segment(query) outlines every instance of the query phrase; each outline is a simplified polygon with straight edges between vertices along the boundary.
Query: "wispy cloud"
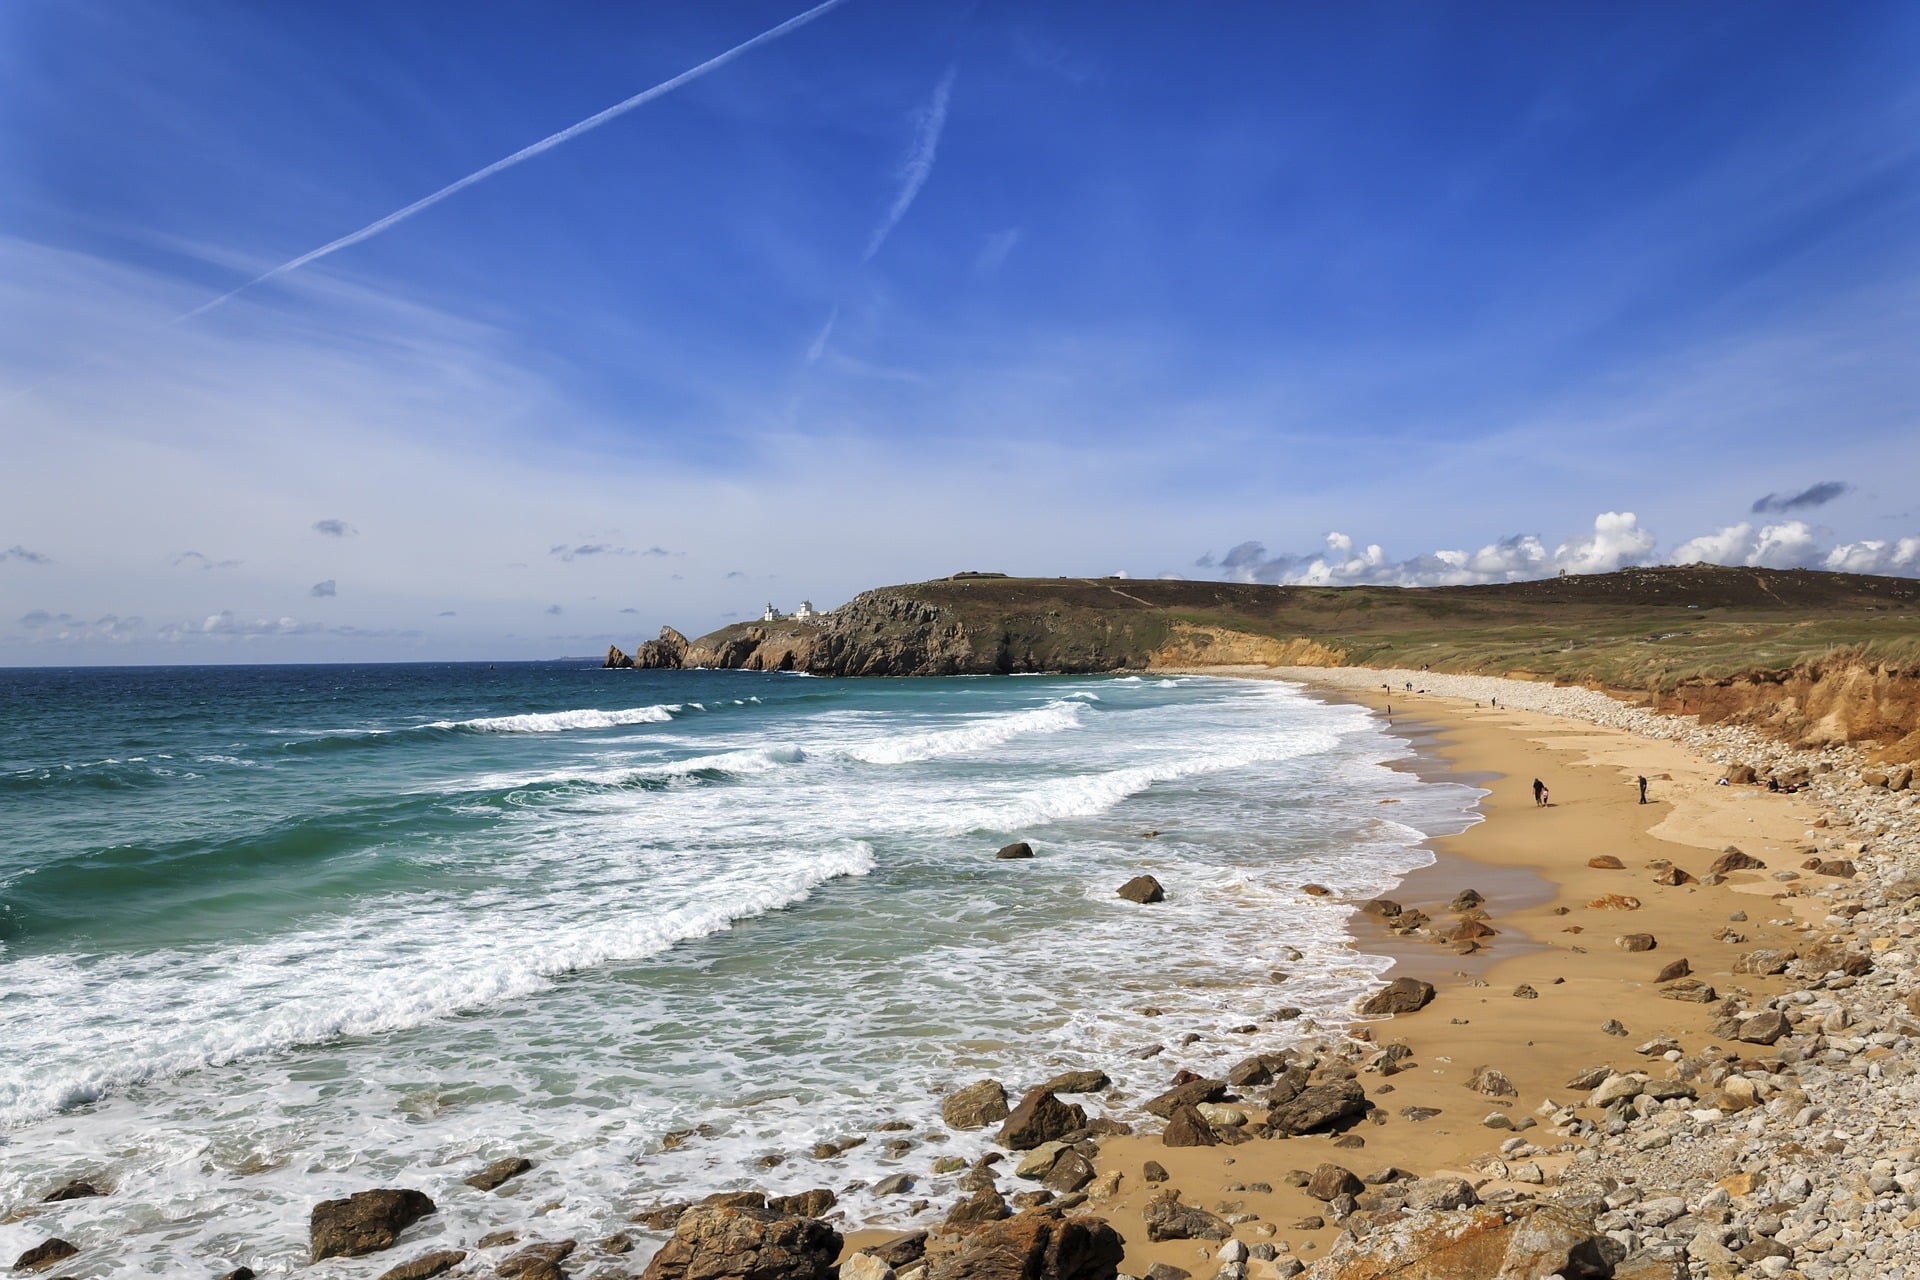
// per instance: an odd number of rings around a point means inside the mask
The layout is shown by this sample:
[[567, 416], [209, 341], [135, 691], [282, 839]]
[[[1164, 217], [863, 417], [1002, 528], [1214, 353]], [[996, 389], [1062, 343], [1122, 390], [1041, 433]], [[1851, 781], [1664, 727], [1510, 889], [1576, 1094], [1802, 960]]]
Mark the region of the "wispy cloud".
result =
[[564, 611], [562, 606], [556, 603], [550, 605], [546, 608], [545, 613], [550, 616], [561, 616]]
[[309, 591], [309, 595], [314, 598], [332, 598], [337, 595], [336, 580], [328, 579], [314, 584]]
[[825, 352], [840, 314], [840, 308], [836, 305], [832, 309], [824, 323], [809, 347], [806, 357], [806, 363], [810, 366], [816, 364]]
[[326, 518], [317, 521], [311, 526], [313, 530], [325, 536], [336, 537], [346, 537], [355, 535], [358, 531], [355, 527], [343, 520], [336, 518]]
[[1755, 501], [1750, 510], [1754, 514], [1772, 513], [1781, 514], [1797, 510], [1819, 507], [1842, 496], [1851, 490], [1851, 486], [1842, 481], [1825, 481], [1814, 484], [1798, 493], [1784, 495], [1776, 493], [1770, 493]]
[[168, 563], [174, 567], [187, 567], [210, 570], [237, 568], [244, 562], [236, 559], [215, 560], [197, 551], [189, 550], [169, 556]]
[[640, 554], [649, 557], [667, 557], [680, 556], [686, 554], [681, 552], [675, 552], [657, 545], [652, 545]]
[[727, 65], [738, 57], [810, 23], [846, 1], [825, 1], [695, 66], [469, 174], [408, 205], [365, 226], [296, 257], [177, 317], [176, 323], [202, 315], [255, 286], [290, 273], [348, 247], [366, 241], [474, 185], [548, 151]]
[[930, 100], [919, 115], [915, 138], [899, 169], [900, 187], [884, 218], [874, 231], [862, 259], [863, 263], [871, 261], [907, 213], [932, 173], [939, 141], [947, 120], [951, 94], [958, 68], [951, 65], [936, 86]]
[[37, 565], [47, 565], [52, 563], [51, 557], [16, 544], [0, 552], [0, 562], [15, 560], [25, 563]]
[[996, 275], [1004, 265], [1008, 257], [1023, 236], [1024, 228], [1012, 227], [995, 232], [988, 237], [973, 262], [972, 271], [976, 277], [984, 278]]
[[[631, 556], [637, 554], [633, 549], [606, 543], [586, 544], [557, 544], [551, 547], [548, 554], [568, 563], [580, 558], [604, 556]], [[655, 548], [645, 554], [668, 554]]]

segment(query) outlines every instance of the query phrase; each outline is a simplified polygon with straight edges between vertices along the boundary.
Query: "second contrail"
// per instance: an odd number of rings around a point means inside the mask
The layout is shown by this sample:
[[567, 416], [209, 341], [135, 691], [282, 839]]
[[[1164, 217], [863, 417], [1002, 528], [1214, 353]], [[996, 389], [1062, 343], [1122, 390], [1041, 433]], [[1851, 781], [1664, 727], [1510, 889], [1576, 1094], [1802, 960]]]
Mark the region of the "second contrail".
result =
[[798, 29], [843, 4], [846, 0], [825, 1], [683, 72], [461, 178], [412, 203], [361, 228], [266, 271], [222, 295], [174, 318], [173, 323], [188, 321], [226, 303], [239, 294], [379, 234], [463, 190], [549, 150], [722, 67], [742, 55]]

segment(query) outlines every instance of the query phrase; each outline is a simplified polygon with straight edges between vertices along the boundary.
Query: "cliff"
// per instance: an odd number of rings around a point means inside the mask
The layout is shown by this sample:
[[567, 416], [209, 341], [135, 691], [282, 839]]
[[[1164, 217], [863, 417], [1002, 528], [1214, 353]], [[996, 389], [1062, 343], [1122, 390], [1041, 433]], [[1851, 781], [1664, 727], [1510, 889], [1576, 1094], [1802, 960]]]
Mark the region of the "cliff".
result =
[[1797, 742], [1872, 741], [1891, 753], [1920, 754], [1920, 581], [1859, 575], [1687, 566], [1455, 588], [1297, 587], [1178, 580], [1020, 579], [978, 574], [877, 589], [815, 619], [735, 624], [691, 641], [669, 627], [628, 656], [612, 649], [606, 665], [649, 668], [714, 667], [850, 676], [1075, 673], [1248, 665], [1402, 666], [1546, 679], [1627, 693], [1667, 708], [1756, 725]]

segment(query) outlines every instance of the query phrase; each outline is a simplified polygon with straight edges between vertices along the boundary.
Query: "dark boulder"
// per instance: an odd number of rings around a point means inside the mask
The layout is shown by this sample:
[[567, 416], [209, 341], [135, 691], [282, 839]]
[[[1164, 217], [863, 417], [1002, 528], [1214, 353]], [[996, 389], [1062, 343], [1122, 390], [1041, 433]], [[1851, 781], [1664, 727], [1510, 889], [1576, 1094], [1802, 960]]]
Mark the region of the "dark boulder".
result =
[[1114, 1280], [1125, 1248], [1121, 1236], [1101, 1218], [1086, 1216], [1067, 1217], [1056, 1211], [1040, 1209], [988, 1224], [970, 1234], [957, 1251], [934, 1260], [927, 1268], [927, 1280]]
[[482, 1191], [493, 1191], [508, 1181], [529, 1171], [534, 1167], [533, 1162], [525, 1158], [514, 1156], [494, 1161], [478, 1172], [463, 1180], [464, 1184]]
[[1764, 870], [1767, 863], [1730, 846], [1710, 864], [1709, 874], [1724, 875], [1734, 871], [1747, 870]]
[[44, 1269], [79, 1253], [79, 1247], [65, 1240], [55, 1237], [28, 1249], [18, 1256], [13, 1265], [13, 1270], [19, 1272], [31, 1272]]
[[379, 1189], [354, 1194], [344, 1199], [326, 1201], [314, 1206], [310, 1216], [311, 1261], [316, 1262], [335, 1256], [354, 1257], [390, 1248], [405, 1228], [437, 1210], [433, 1201], [423, 1193], [413, 1189]]
[[769, 1197], [766, 1207], [776, 1212], [800, 1217], [817, 1218], [822, 1217], [837, 1204], [837, 1196], [835, 1192], [827, 1188], [816, 1188], [787, 1196]]
[[1349, 1080], [1312, 1085], [1302, 1089], [1288, 1101], [1271, 1109], [1268, 1114], [1267, 1128], [1275, 1136], [1290, 1136], [1322, 1130], [1364, 1113], [1368, 1104], [1365, 1093], [1359, 1082]]
[[442, 1250], [433, 1252], [383, 1272], [377, 1280], [430, 1280], [445, 1273], [465, 1260], [466, 1252], [459, 1250]]
[[1112, 1082], [1105, 1071], [1095, 1069], [1064, 1072], [1047, 1081], [1042, 1087], [1057, 1093], [1092, 1093], [1107, 1089]]
[[688, 1210], [675, 1225], [673, 1235], [648, 1264], [641, 1280], [828, 1280], [833, 1276], [843, 1237], [826, 1222], [743, 1206], [701, 1205]]
[[942, 1117], [946, 1124], [954, 1128], [967, 1129], [980, 1128], [1007, 1118], [1009, 1111], [1005, 1090], [998, 1081], [982, 1080], [948, 1095], [942, 1102]]
[[1305, 1188], [1307, 1195], [1324, 1202], [1331, 1201], [1342, 1195], [1359, 1196], [1365, 1189], [1365, 1185], [1358, 1176], [1342, 1166], [1330, 1163], [1322, 1163], [1314, 1170]]
[[1169, 1119], [1180, 1107], [1221, 1100], [1225, 1093], [1225, 1083], [1217, 1079], [1197, 1078], [1180, 1083], [1143, 1104], [1147, 1113]]
[[1085, 1127], [1088, 1123], [1086, 1113], [1079, 1105], [1061, 1102], [1052, 1091], [1043, 1086], [1029, 1091], [1003, 1123], [998, 1140], [1010, 1149], [1027, 1150]]
[[1408, 976], [1395, 979], [1362, 1003], [1357, 1010], [1361, 1016], [1377, 1016], [1408, 1013], [1424, 1008], [1434, 997], [1436, 988], [1431, 984]]
[[997, 851], [995, 857], [999, 860], [1014, 860], [1031, 859], [1034, 855], [1031, 845], [1025, 841], [1020, 841], [1004, 846]]
[[43, 1203], [57, 1203], [86, 1198], [100, 1197], [106, 1194], [91, 1182], [82, 1179], [74, 1178], [63, 1184], [43, 1197]]
[[1218, 1146], [1219, 1139], [1209, 1124], [1194, 1106], [1184, 1105], [1173, 1110], [1162, 1136], [1163, 1144], [1168, 1147]]
[[1204, 1240], [1225, 1240], [1231, 1235], [1231, 1229], [1224, 1219], [1197, 1207], [1181, 1203], [1174, 1192], [1157, 1196], [1142, 1211], [1149, 1241], [1197, 1239]]
[[1165, 892], [1160, 883], [1152, 875], [1142, 875], [1129, 880], [1117, 890], [1117, 895], [1139, 904], [1157, 903], [1164, 900]]

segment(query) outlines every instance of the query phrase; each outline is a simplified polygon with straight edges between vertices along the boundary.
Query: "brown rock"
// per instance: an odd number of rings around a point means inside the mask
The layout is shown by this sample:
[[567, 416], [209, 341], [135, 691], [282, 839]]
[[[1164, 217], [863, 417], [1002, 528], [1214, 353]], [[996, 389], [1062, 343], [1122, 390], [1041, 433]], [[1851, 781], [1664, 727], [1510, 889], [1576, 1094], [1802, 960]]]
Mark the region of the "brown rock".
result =
[[558, 1241], [543, 1242], [528, 1246], [499, 1263], [494, 1274], [509, 1280], [566, 1280], [560, 1266], [576, 1249], [578, 1241], [567, 1239]]
[[1368, 1103], [1364, 1090], [1356, 1081], [1348, 1080], [1305, 1087], [1285, 1103], [1269, 1108], [1267, 1129], [1276, 1136], [1293, 1136], [1326, 1128], [1363, 1113]]
[[1360, 1016], [1374, 1016], [1409, 1013], [1424, 1008], [1434, 998], [1435, 988], [1429, 983], [1409, 977], [1401, 977], [1393, 980], [1382, 989], [1366, 999], [1358, 1008]]
[[1306, 1193], [1313, 1198], [1324, 1202], [1331, 1201], [1341, 1195], [1359, 1196], [1365, 1189], [1365, 1185], [1359, 1177], [1344, 1167], [1331, 1163], [1321, 1163], [1313, 1172], [1306, 1186]]
[[1625, 1250], [1599, 1233], [1590, 1218], [1557, 1206], [1541, 1206], [1510, 1221], [1501, 1209], [1487, 1207], [1425, 1212], [1390, 1222], [1357, 1239], [1340, 1241], [1314, 1269], [1315, 1280], [1535, 1280], [1553, 1274], [1583, 1280], [1609, 1275]]
[[954, 1205], [944, 1221], [949, 1226], [969, 1225], [1000, 1220], [1011, 1216], [1012, 1211], [1003, 1196], [995, 1189], [988, 1187], [977, 1191]]
[[1499, 1097], [1518, 1097], [1518, 1089], [1505, 1074], [1485, 1064], [1474, 1069], [1467, 1086], [1474, 1091], [1488, 1096]]
[[1852, 879], [1857, 873], [1855, 864], [1849, 860], [1833, 860], [1820, 862], [1813, 870], [1818, 874], [1846, 879]]
[[1010, 844], [999, 849], [995, 854], [996, 860], [1017, 860], [1030, 859], [1034, 856], [1032, 847], [1029, 842], [1021, 841]]
[[1729, 767], [1723, 774], [1723, 779], [1731, 784], [1745, 785], [1755, 781], [1757, 774], [1753, 767], [1745, 764], [1736, 764]]
[[1590, 909], [1623, 910], [1638, 910], [1642, 904], [1639, 899], [1630, 895], [1608, 894], [1590, 901], [1587, 905]]
[[1763, 870], [1767, 867], [1763, 861], [1746, 854], [1736, 847], [1730, 846], [1708, 867], [1711, 875], [1726, 875], [1734, 871], [1749, 870]]
[[1044, 1086], [1029, 1091], [1004, 1122], [998, 1136], [1001, 1144], [1015, 1150], [1027, 1150], [1087, 1126], [1087, 1115], [1079, 1105], [1062, 1102]]
[[815, 1188], [789, 1195], [769, 1198], [766, 1207], [775, 1212], [791, 1216], [814, 1218], [822, 1217], [837, 1204], [837, 1194], [828, 1188]]
[[673, 1236], [651, 1260], [643, 1273], [643, 1280], [830, 1280], [842, 1242], [840, 1234], [825, 1222], [749, 1207], [697, 1206], [687, 1211], [675, 1225]]
[[1324, 897], [1331, 896], [1332, 891], [1324, 885], [1310, 883], [1301, 886], [1301, 892], [1313, 897]]
[[1055, 1076], [1042, 1086], [1056, 1093], [1094, 1093], [1107, 1089], [1112, 1082], [1105, 1071], [1095, 1070], [1067, 1071]]
[[1599, 855], [1589, 859], [1587, 866], [1596, 869], [1624, 869], [1625, 864], [1621, 859], [1613, 855]]
[[1476, 890], [1470, 888], [1460, 892], [1451, 900], [1448, 910], [1458, 913], [1470, 911], [1484, 904], [1486, 898]]
[[1398, 917], [1404, 912], [1400, 903], [1384, 898], [1375, 898], [1362, 903], [1360, 909], [1363, 914], [1380, 919], [1393, 919]]
[[477, 1173], [463, 1180], [464, 1184], [482, 1191], [493, 1191], [506, 1182], [531, 1170], [534, 1166], [532, 1161], [518, 1156], [496, 1160]]
[[979, 1081], [947, 1096], [942, 1103], [942, 1118], [949, 1127], [964, 1129], [980, 1128], [1006, 1119], [1010, 1113], [1004, 1088], [999, 1082], [989, 1079]]
[[432, 1252], [381, 1273], [377, 1280], [430, 1280], [445, 1273], [465, 1260], [466, 1252], [459, 1250], [442, 1250]]
[[1637, 933], [1618, 936], [1614, 941], [1620, 949], [1630, 952], [1646, 952], [1656, 948], [1657, 942], [1653, 934]]
[[1114, 1280], [1125, 1245], [1118, 1233], [1101, 1218], [1089, 1216], [1066, 1217], [1054, 1210], [1040, 1209], [988, 1224], [968, 1236], [957, 1251], [930, 1262], [926, 1280]]
[[1654, 876], [1654, 882], [1662, 886], [1675, 887], [1698, 883], [1698, 879], [1677, 866], [1671, 866]]
[[1204, 1118], [1194, 1106], [1182, 1105], [1173, 1110], [1162, 1136], [1163, 1144], [1168, 1147], [1218, 1146], [1218, 1137]]
[[1792, 952], [1764, 948], [1746, 953], [1737, 958], [1732, 968], [1732, 973], [1744, 975], [1771, 976], [1784, 973], [1791, 962]]
[[1701, 979], [1688, 977], [1679, 980], [1661, 989], [1660, 994], [1663, 998], [1702, 1004], [1711, 1003], [1718, 998], [1714, 988]]
[[1661, 984], [1689, 976], [1691, 972], [1689, 961], [1683, 957], [1669, 963], [1660, 970], [1655, 979], [1656, 984]]
[[1118, 895], [1130, 901], [1142, 904], [1156, 903], [1164, 900], [1165, 892], [1160, 883], [1152, 875], [1142, 875], [1129, 880], [1116, 891]]
[[1453, 943], [1477, 942], [1498, 935], [1498, 931], [1481, 921], [1468, 919], [1463, 920], [1441, 932], [1440, 936], [1443, 941]]
[[1861, 977], [1872, 971], [1873, 960], [1865, 954], [1851, 951], [1837, 943], [1822, 943], [1810, 947], [1802, 952], [1800, 957], [1803, 967], [1810, 972], [1820, 974], [1838, 971], [1848, 976]]
[[1231, 1228], [1223, 1219], [1202, 1209], [1180, 1203], [1176, 1193], [1168, 1192], [1154, 1198], [1142, 1211], [1148, 1239], [1153, 1242], [1192, 1239], [1224, 1241], [1231, 1233]]
[[1171, 1088], [1144, 1103], [1143, 1107], [1149, 1114], [1168, 1119], [1182, 1106], [1195, 1106], [1200, 1103], [1217, 1101], [1223, 1098], [1226, 1091], [1224, 1081], [1206, 1078], [1191, 1078], [1177, 1083]]
[[1078, 1191], [1094, 1179], [1095, 1171], [1090, 1162], [1076, 1150], [1068, 1149], [1062, 1153], [1042, 1180], [1043, 1186], [1063, 1196]]
[[44, 1269], [79, 1253], [79, 1247], [65, 1240], [54, 1237], [26, 1250], [18, 1256], [13, 1265], [13, 1270], [20, 1272], [30, 1272]]
[[86, 1198], [100, 1197], [106, 1194], [91, 1182], [77, 1178], [68, 1181], [47, 1194], [41, 1203], [57, 1203]]
[[1149, 1160], [1142, 1165], [1142, 1179], [1149, 1183], [1163, 1183], [1167, 1181], [1170, 1175], [1166, 1169], [1156, 1161]]
[[335, 1256], [353, 1257], [390, 1248], [408, 1225], [437, 1211], [434, 1202], [425, 1194], [413, 1189], [378, 1189], [316, 1204], [310, 1215], [311, 1261], [316, 1262]]
[[1741, 1042], [1765, 1045], [1772, 1045], [1792, 1029], [1785, 1015], [1777, 1011], [1766, 1011], [1741, 1022], [1738, 1038]]

